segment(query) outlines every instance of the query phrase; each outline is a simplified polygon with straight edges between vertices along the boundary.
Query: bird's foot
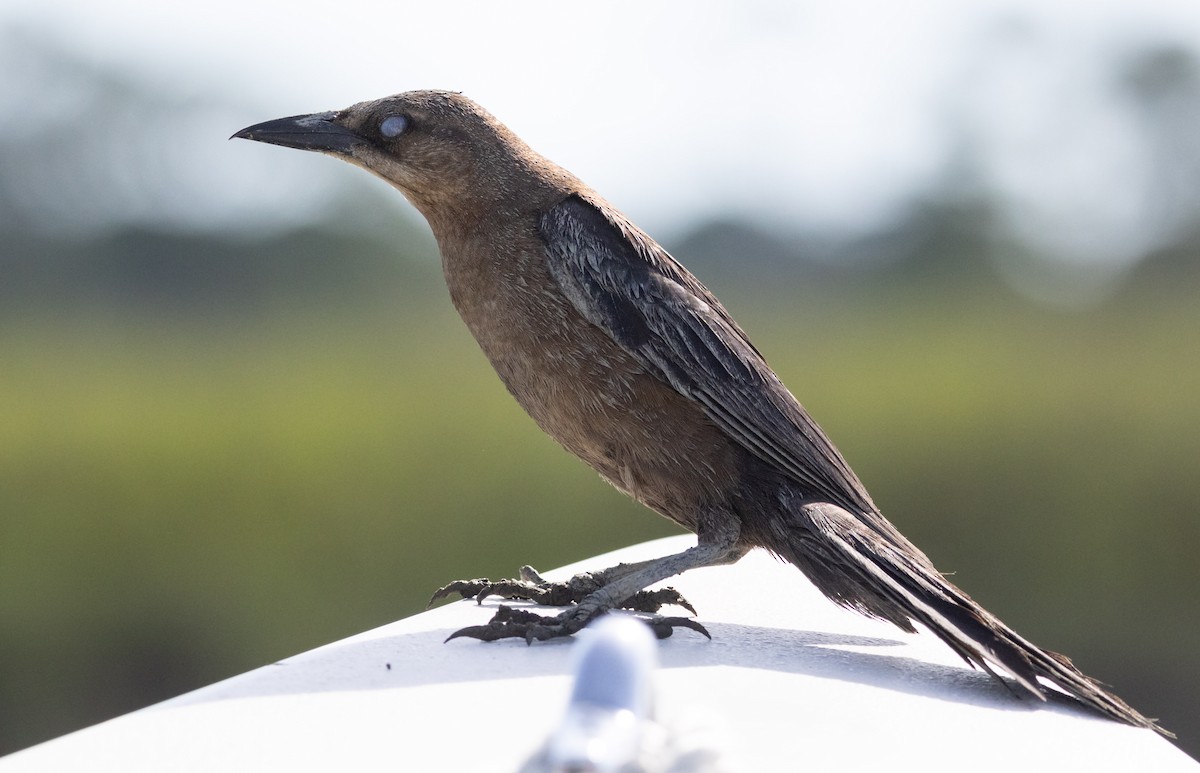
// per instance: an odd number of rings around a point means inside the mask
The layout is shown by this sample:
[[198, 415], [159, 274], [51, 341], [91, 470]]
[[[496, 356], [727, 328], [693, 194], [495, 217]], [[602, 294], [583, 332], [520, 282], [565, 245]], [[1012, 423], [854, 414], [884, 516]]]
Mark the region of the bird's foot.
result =
[[[474, 638], [485, 642], [508, 638], [522, 638], [529, 644], [554, 638], [568, 637], [579, 631], [594, 619], [607, 613], [606, 609], [575, 606], [555, 616], [544, 616], [522, 609], [501, 605], [491, 620], [486, 625], [466, 627], [451, 634], [445, 641], [457, 638]], [[675, 617], [666, 617], [655, 614], [639, 618], [648, 625], [658, 639], [670, 638], [676, 628], [688, 628], [712, 639], [703, 625], [689, 618]]]
[[[543, 606], [568, 606], [577, 604], [600, 589], [627, 565], [619, 565], [602, 571], [578, 573], [564, 582], [549, 582], [530, 566], [521, 567], [519, 578], [493, 581], [484, 578], [454, 581], [438, 589], [430, 600], [429, 605], [457, 593], [463, 598], [474, 598], [479, 604], [492, 595], [512, 600], [527, 600]], [[618, 607], [639, 612], [654, 613], [666, 605], [679, 605], [695, 615], [696, 609], [673, 587], [652, 590], [640, 590], [621, 602]]]

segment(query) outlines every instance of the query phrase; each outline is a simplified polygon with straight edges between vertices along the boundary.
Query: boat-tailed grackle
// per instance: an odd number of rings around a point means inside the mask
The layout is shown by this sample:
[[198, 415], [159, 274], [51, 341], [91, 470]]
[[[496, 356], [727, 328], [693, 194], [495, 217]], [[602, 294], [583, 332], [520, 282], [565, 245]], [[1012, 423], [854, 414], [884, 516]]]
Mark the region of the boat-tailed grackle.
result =
[[[490, 622], [454, 634], [488, 640], [514, 636], [531, 641], [572, 634], [609, 609], [627, 606], [653, 614], [663, 603], [687, 603], [671, 590], [644, 591], [652, 584], [692, 568], [733, 562], [759, 546], [795, 564], [829, 599], [912, 632], [916, 621], [925, 625], [968, 663], [1010, 679], [1039, 700], [1057, 690], [1124, 724], [1159, 728], [1062, 656], [1031, 644], [945, 579], [925, 555], [885, 519], [838, 450], [774, 373], [729, 313], [697, 279], [644, 232], [577, 178], [539, 155], [481, 107], [457, 93], [417, 90], [328, 112], [269, 121], [238, 131], [236, 137], [330, 154], [368, 170], [393, 185], [425, 216], [437, 240], [452, 302], [511, 394], [542, 429], [626, 494], [698, 535], [698, 545], [675, 555], [548, 584], [527, 567], [520, 580], [452, 582], [437, 594], [498, 595], [571, 606], [555, 617], [503, 606]], [[661, 637], [682, 625], [705, 632], [689, 619], [652, 616], [648, 620]]]

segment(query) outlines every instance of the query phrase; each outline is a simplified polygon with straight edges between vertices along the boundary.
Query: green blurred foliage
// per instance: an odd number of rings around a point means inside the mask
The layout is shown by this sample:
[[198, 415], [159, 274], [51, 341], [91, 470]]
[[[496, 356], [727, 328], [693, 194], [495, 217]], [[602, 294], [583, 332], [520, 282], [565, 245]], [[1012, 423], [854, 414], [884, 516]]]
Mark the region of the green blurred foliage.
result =
[[[0, 684], [0, 751], [7, 751], [420, 610], [434, 587], [456, 576], [509, 575], [524, 562], [548, 568], [676, 530], [625, 499], [539, 432], [510, 399], [454, 315], [430, 260], [425, 268], [381, 269], [353, 293], [283, 293], [231, 306], [87, 302], [72, 308], [8, 305], [0, 329]], [[1034, 641], [1065, 652], [1195, 747], [1194, 717], [1200, 715], [1197, 485], [1200, 311], [1193, 286], [1133, 287], [1099, 308], [1068, 312], [1033, 306], [992, 283], [879, 283], [831, 293], [784, 276], [767, 295], [724, 278], [711, 281], [786, 381], [839, 444], [887, 514], [963, 587]]]

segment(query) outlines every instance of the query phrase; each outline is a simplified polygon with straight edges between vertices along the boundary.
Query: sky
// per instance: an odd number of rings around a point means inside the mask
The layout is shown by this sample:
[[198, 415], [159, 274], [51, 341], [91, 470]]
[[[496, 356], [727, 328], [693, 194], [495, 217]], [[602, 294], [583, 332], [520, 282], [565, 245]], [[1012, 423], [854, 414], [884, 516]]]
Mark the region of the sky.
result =
[[[501, 118], [543, 154], [569, 168], [649, 229], [677, 230], [705, 217], [746, 218], [781, 229], [853, 234], [885, 228], [956, 169], [968, 148], [972, 183], [1005, 204], [1009, 227], [1062, 260], [1116, 266], [1135, 261], [1175, 226], [1154, 196], [1156, 170], [1146, 143], [1146, 131], [1114, 83], [1114, 71], [1149, 44], [1200, 52], [1200, 4], [1193, 0], [1108, 2], [997, 0], [888, 2], [676, 2], [591, 4], [462, 2], [421, 3], [309, 0], [224, 0], [179, 4], [129, 0], [6, 0], [0, 6], [0, 28], [46, 37], [81, 58], [181, 99], [221, 99], [234, 107], [219, 115], [230, 124], [182, 127], [179, 151], [196, 204], [180, 209], [219, 221], [300, 218], [327, 204], [354, 171], [326, 159], [225, 140], [242, 125], [284, 115], [327, 110], [413, 88], [443, 88], [465, 92]], [[20, 78], [20, 68], [8, 67], [0, 78]]]

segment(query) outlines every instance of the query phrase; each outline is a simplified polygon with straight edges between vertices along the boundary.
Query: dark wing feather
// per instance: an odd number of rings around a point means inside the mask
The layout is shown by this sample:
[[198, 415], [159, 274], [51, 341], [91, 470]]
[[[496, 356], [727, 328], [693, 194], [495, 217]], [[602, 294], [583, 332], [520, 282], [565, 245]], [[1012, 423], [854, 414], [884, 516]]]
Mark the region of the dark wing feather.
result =
[[605, 331], [625, 350], [681, 394], [697, 401], [716, 425], [737, 442], [796, 481], [807, 495], [833, 503], [859, 514], [876, 512], [862, 484], [830, 441], [778, 379], [749, 340], [712, 294], [656, 243], [619, 214], [572, 195], [542, 216], [539, 228], [546, 243], [550, 270], [565, 295], [585, 318]]

